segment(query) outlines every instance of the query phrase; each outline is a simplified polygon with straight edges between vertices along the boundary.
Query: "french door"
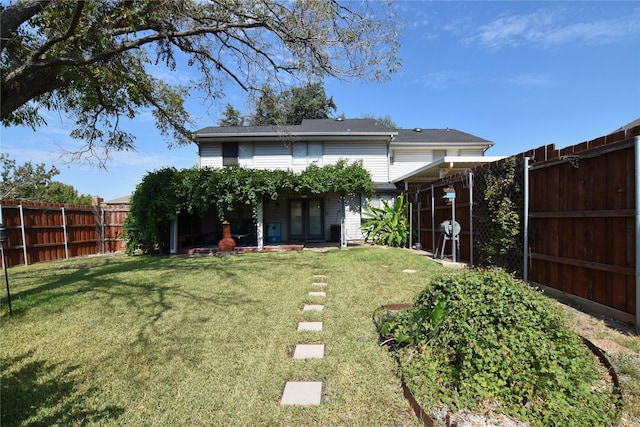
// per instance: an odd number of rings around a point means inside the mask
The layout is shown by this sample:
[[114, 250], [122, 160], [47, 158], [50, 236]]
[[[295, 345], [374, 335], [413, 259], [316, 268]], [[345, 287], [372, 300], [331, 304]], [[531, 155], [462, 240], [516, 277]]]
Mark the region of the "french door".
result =
[[324, 240], [323, 211], [323, 207], [322, 200], [318, 199], [305, 199], [301, 200], [290, 200], [289, 238], [295, 240]]

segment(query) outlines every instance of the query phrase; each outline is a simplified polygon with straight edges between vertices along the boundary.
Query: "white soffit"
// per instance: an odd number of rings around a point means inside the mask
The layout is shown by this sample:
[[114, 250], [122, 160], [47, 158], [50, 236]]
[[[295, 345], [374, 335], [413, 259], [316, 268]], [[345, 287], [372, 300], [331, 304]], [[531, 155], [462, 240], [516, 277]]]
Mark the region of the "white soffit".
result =
[[393, 183], [404, 181], [415, 182], [429, 182], [436, 181], [449, 175], [464, 171], [484, 164], [501, 160], [506, 156], [446, 156], [393, 180]]

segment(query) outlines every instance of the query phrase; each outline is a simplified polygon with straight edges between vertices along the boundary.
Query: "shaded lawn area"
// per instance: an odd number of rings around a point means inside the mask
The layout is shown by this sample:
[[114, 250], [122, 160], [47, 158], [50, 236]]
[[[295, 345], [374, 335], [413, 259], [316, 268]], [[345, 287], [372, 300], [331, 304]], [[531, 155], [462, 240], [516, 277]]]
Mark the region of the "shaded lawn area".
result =
[[[2, 366], [1, 425], [221, 425], [419, 425], [404, 399], [393, 360], [385, 348], [380, 348], [371, 315], [378, 306], [392, 302], [411, 302], [442, 268], [427, 258], [404, 250], [362, 247], [324, 252], [251, 253], [224, 257], [128, 257], [123, 255], [85, 258], [8, 269], [14, 313], [11, 319], [6, 312], [6, 300], [3, 293], [0, 355]], [[279, 401], [285, 381], [325, 381], [325, 402], [319, 407], [279, 407]], [[326, 343], [325, 359], [292, 361], [291, 355], [297, 343]], [[308, 297], [314, 274], [327, 275], [326, 299]], [[323, 332], [295, 332], [298, 320], [324, 321]], [[324, 312], [301, 312], [305, 303], [325, 304]], [[415, 275], [401, 272], [406, 269], [416, 270]]]

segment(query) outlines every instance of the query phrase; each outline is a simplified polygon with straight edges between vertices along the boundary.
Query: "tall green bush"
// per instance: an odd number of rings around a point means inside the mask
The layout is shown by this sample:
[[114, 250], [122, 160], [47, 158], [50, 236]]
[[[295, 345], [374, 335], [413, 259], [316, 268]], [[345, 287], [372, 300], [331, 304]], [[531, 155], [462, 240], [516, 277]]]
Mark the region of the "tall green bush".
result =
[[537, 426], [560, 425], [565, 426], [614, 425], [619, 415], [619, 399], [602, 383], [595, 359], [577, 335], [566, 326], [563, 313], [544, 296], [501, 270], [482, 270], [443, 275], [418, 295], [412, 308], [403, 311], [382, 324], [381, 331], [395, 339], [401, 373], [425, 409], [432, 410], [445, 406], [453, 412], [463, 409], [481, 411], [492, 405], [501, 411]]
[[361, 230], [363, 230], [365, 237], [365, 241], [371, 240], [374, 244], [385, 245], [393, 247], [403, 247], [407, 245], [409, 234], [409, 222], [407, 216], [407, 203], [403, 195], [399, 195], [394, 199], [393, 204], [382, 199], [382, 207], [378, 207], [370, 206], [368, 211], [362, 213], [362, 221]]

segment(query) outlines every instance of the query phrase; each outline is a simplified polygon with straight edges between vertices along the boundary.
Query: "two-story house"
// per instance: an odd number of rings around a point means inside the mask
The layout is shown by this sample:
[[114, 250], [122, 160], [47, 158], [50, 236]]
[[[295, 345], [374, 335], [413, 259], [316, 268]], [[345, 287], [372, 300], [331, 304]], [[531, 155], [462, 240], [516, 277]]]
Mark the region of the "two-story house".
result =
[[[338, 240], [345, 246], [347, 241], [363, 239], [360, 214], [370, 204], [379, 205], [381, 200], [390, 200], [405, 188], [405, 184], [411, 182], [429, 182], [454, 172], [496, 159], [484, 156], [485, 151], [494, 144], [490, 141], [452, 129], [391, 129], [373, 119], [315, 119], [303, 121], [300, 125], [283, 126], [229, 127], [207, 127], [196, 132], [200, 167], [220, 168], [229, 163], [256, 169], [288, 169], [299, 173], [311, 164], [324, 165], [333, 164], [342, 159], [352, 162], [359, 161], [370, 173], [376, 189], [376, 196], [369, 201], [359, 196], [345, 201], [338, 194], [284, 196], [275, 201], [266, 201], [258, 207], [259, 218], [255, 227], [255, 243], [260, 250], [264, 245], [290, 241], [315, 241]], [[235, 222], [246, 223], [248, 218], [235, 218]], [[215, 227], [205, 221], [203, 227]], [[250, 218], [250, 213], [236, 213]], [[244, 234], [253, 234], [244, 228]]]

